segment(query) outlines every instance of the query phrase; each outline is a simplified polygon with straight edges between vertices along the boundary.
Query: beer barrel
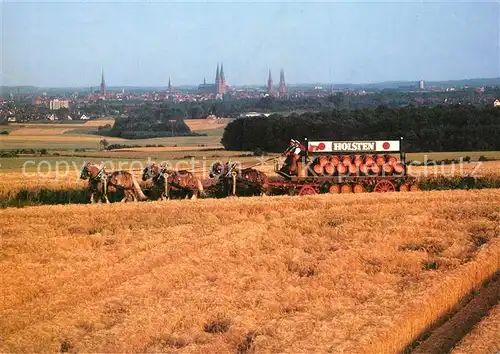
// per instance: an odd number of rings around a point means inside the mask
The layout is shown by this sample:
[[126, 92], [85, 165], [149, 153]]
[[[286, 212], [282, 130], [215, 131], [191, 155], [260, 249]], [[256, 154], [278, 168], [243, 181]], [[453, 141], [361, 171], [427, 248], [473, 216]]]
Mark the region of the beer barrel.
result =
[[352, 188], [351, 186], [347, 184], [343, 184], [341, 187], [341, 193], [352, 193]]
[[382, 166], [386, 163], [386, 159], [385, 159], [384, 155], [377, 155], [375, 161], [378, 166]]
[[393, 166], [391, 166], [391, 165], [387, 163], [382, 166], [382, 168], [383, 174], [387, 176], [392, 174], [393, 172]]
[[333, 164], [331, 165], [336, 166], [340, 164], [340, 160], [339, 156], [335, 156], [335, 155], [330, 157], [330, 164]]
[[368, 175], [369, 171], [369, 166], [365, 164], [363, 164], [359, 166], [359, 170], [361, 174], [366, 175]]
[[399, 187], [399, 191], [402, 192], [408, 192], [409, 190], [410, 189], [408, 184], [401, 184]]
[[330, 194], [336, 194], [340, 193], [341, 190], [339, 185], [335, 184], [331, 184], [333, 185], [330, 185], [328, 189]]
[[323, 165], [322, 167], [320, 164], [316, 164], [313, 166], [313, 170], [316, 175], [322, 175], [324, 171]]
[[337, 167], [337, 172], [341, 175], [342, 175], [346, 174], [347, 170], [347, 167], [345, 165], [341, 164], [340, 163]]
[[374, 160], [373, 156], [369, 155], [366, 155], [365, 158], [365, 164], [369, 166], [375, 164], [375, 160]]
[[381, 171], [381, 169], [379, 165], [375, 164], [374, 164], [370, 166], [370, 172], [375, 175], [379, 175]]
[[333, 175], [334, 174], [336, 169], [335, 170], [335, 166], [330, 163], [328, 163], [324, 166], [324, 170], [325, 174], [329, 175]]
[[396, 163], [393, 165], [394, 173], [397, 174], [402, 174], [404, 171], [404, 165], [400, 163]]
[[358, 173], [358, 167], [356, 165], [352, 164], [348, 166], [348, 173], [351, 175], [357, 175]]
[[326, 156], [320, 156], [319, 159], [319, 164], [324, 167], [329, 161], [329, 158]]
[[365, 187], [361, 184], [355, 184], [353, 187], [353, 192], [356, 193], [362, 193], [366, 192], [366, 191]]
[[362, 156], [358, 155], [355, 155], [353, 162], [354, 165], [359, 167], [359, 166], [363, 164], [363, 160]]
[[387, 157], [387, 163], [391, 165], [393, 165], [397, 163], [398, 162], [398, 158], [395, 156], [391, 155]]
[[343, 165], [348, 166], [352, 164], [352, 160], [350, 156], [346, 155], [345, 154], [342, 158], [342, 161]]

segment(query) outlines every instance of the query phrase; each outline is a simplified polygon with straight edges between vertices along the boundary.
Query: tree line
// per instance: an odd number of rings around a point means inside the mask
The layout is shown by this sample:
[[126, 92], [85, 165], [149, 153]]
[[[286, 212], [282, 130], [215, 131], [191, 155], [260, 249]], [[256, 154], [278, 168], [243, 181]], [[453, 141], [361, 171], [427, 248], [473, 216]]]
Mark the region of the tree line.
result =
[[157, 105], [145, 104], [138, 107], [130, 113], [127, 117], [116, 118], [114, 124], [110, 129], [101, 129], [99, 133], [111, 136], [129, 139], [140, 139], [161, 137], [199, 135], [191, 131], [187, 124], [184, 121], [183, 111], [172, 109], [168, 104]]
[[276, 114], [268, 117], [253, 117], [237, 119], [226, 126], [221, 142], [226, 149], [232, 150], [280, 152], [286, 148], [290, 139], [339, 140], [385, 140], [403, 137], [405, 150], [413, 152], [493, 150], [500, 150], [500, 109], [490, 106], [454, 105], [452, 106], [391, 108], [381, 106], [375, 109], [345, 110], [333, 110], [326, 112], [295, 114], [285, 117]]

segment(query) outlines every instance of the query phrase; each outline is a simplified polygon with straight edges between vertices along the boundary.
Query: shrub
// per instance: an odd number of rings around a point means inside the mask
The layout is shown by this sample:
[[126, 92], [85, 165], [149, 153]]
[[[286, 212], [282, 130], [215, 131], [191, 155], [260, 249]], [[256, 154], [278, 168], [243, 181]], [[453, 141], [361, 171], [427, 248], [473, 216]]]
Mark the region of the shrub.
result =
[[2, 132], [1, 130], [0, 135], [9, 135], [9, 132], [5, 130], [3, 131]]
[[482, 162], [490, 160], [488, 158], [483, 155], [481, 155], [478, 160], [478, 161], [482, 161]]

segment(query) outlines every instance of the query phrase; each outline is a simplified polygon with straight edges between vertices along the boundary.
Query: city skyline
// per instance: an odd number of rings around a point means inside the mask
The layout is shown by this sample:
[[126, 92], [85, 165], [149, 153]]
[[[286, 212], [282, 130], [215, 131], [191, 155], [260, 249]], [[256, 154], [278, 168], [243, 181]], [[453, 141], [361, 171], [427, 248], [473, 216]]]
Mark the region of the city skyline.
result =
[[[166, 87], [169, 76], [175, 85], [197, 86], [203, 77], [211, 77], [214, 62], [225, 62], [231, 86], [266, 85], [269, 67], [275, 72], [285, 67], [289, 84], [325, 83], [340, 84], [360, 84], [393, 81], [440, 81], [458, 79], [500, 77], [498, 13], [499, 5], [495, 2], [473, 3], [369, 3], [200, 3], [29, 3], [7, 2], [2, 4], [3, 31], [2, 36], [2, 68], [0, 85], [9, 86], [31, 85], [41, 87], [81, 87], [96, 86], [95, 73], [104, 69], [108, 87]], [[224, 19], [224, 27], [213, 19]], [[56, 37], [58, 46], [50, 45]]]

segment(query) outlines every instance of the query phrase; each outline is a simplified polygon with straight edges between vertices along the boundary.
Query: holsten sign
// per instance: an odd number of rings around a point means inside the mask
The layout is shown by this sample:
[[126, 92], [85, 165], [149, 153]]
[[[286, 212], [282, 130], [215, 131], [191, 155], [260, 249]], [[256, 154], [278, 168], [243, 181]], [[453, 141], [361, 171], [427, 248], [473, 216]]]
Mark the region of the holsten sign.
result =
[[308, 146], [310, 152], [387, 152], [392, 152], [400, 150], [400, 140], [394, 140], [392, 141], [309, 141]]

